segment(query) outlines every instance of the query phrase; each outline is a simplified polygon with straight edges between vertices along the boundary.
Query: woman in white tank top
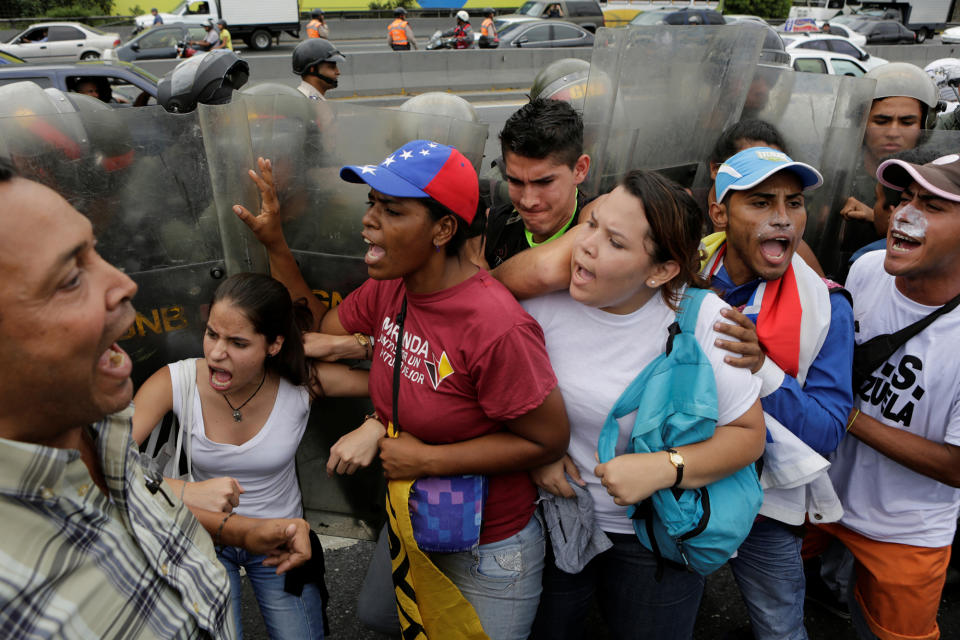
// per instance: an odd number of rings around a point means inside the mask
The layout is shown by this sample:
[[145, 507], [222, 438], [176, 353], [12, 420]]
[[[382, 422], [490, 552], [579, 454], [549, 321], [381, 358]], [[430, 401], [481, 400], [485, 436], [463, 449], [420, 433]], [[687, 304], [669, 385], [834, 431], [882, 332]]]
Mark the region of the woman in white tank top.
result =
[[[262, 518], [298, 518], [302, 516], [301, 496], [295, 471], [295, 454], [307, 424], [312, 399], [319, 395], [366, 395], [366, 372], [306, 359], [301, 334], [312, 322], [305, 304], [292, 302], [284, 285], [266, 275], [245, 273], [232, 276], [222, 283], [214, 295], [203, 341], [203, 358], [178, 361], [158, 371], [144, 383], [135, 396], [133, 436], [141, 444], [168, 411], [174, 411], [189, 442], [189, 472], [186, 479], [167, 479], [187, 506]], [[292, 586], [288, 576], [279, 576], [258, 557], [237, 547], [218, 547], [218, 555], [231, 579], [236, 627], [242, 639], [240, 620], [241, 566], [250, 579], [271, 638], [323, 638], [323, 580], [304, 583], [297, 577], [299, 596], [284, 590]], [[318, 566], [323, 552], [315, 543], [314, 552]]]

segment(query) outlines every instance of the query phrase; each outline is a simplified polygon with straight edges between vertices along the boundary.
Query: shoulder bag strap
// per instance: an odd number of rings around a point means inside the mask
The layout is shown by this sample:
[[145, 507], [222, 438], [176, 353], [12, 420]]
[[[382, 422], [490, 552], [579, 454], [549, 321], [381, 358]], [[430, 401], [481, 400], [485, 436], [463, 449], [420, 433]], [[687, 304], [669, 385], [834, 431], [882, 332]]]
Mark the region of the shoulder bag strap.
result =
[[399, 435], [400, 429], [398, 414], [398, 402], [401, 367], [403, 356], [403, 349], [402, 345], [404, 334], [404, 327], [407, 305], [407, 298], [404, 294], [400, 311], [396, 318], [398, 326], [398, 336], [395, 351], [395, 359], [393, 371], [392, 408], [392, 421], [395, 433]]
[[891, 334], [878, 335], [855, 347], [853, 367], [855, 390], [859, 381], [869, 376], [894, 353], [910, 339], [918, 334], [943, 314], [950, 312], [960, 304], [960, 294], [942, 306], [919, 320]]

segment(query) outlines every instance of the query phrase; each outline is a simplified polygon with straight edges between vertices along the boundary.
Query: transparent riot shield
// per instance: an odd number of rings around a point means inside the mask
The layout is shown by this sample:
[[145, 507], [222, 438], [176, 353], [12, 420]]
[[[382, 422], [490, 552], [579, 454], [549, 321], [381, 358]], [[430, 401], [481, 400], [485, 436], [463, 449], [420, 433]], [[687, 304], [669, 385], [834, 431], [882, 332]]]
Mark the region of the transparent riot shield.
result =
[[798, 72], [788, 69], [758, 68], [758, 75], [763, 74], [763, 98], [755, 103], [752, 110], [744, 109], [744, 116], [764, 120], [774, 125], [784, 135], [790, 157], [816, 167], [824, 177], [824, 185], [808, 194], [806, 203], [808, 214], [804, 238], [811, 247], [828, 275], [840, 278], [844, 272], [840, 245], [844, 223], [839, 213], [849, 195], [857, 188], [860, 159], [860, 146], [875, 87], [875, 81], [871, 79]]
[[749, 89], [749, 80], [759, 57], [763, 36], [760, 32], [733, 25], [677, 28], [662, 25], [621, 29], [599, 29], [596, 36], [583, 110], [586, 148], [593, 160], [586, 188], [595, 193], [607, 192], [625, 172], [637, 168], [664, 170], [690, 184], [698, 164], [704, 161], [722, 131], [739, 117]]
[[206, 307], [226, 270], [220, 223], [217, 218], [209, 167], [197, 115], [171, 116], [159, 108], [113, 109], [74, 112], [53, 116], [27, 116], [0, 118], [0, 139], [5, 143], [0, 152], [11, 158], [23, 175], [54, 188], [92, 221], [100, 255], [132, 276], [140, 290], [133, 303], [137, 311], [135, 323], [120, 342], [134, 360], [134, 382], [136, 386], [167, 363], [200, 354]]
[[[343, 103], [325, 103], [287, 95], [244, 95], [253, 154], [272, 159], [287, 240], [308, 283], [321, 300], [332, 308], [368, 277], [362, 257], [366, 249], [361, 237], [362, 219], [366, 206], [368, 187], [344, 182], [339, 177], [339, 167], [348, 164], [376, 164], [408, 140], [424, 138], [455, 146], [478, 168], [487, 132], [487, 125], [432, 114], [370, 108]], [[382, 517], [383, 478], [378, 468], [365, 470], [346, 478], [328, 478], [325, 469], [330, 447], [345, 433], [360, 425], [369, 408], [367, 401], [324, 399], [315, 401], [311, 421], [298, 453], [298, 468], [305, 508], [325, 525], [327, 532], [343, 535], [373, 536]]]

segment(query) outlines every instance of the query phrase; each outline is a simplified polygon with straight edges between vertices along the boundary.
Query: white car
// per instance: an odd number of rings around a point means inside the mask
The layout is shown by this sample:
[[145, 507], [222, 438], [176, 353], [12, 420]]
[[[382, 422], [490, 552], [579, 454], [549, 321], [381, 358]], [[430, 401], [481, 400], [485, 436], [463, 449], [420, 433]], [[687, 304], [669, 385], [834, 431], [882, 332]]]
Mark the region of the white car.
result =
[[4, 50], [30, 62], [49, 63], [99, 59], [105, 49], [113, 48], [122, 44], [118, 33], [106, 33], [92, 27], [77, 22], [49, 22], [32, 25], [2, 46]]
[[944, 44], [960, 44], [960, 27], [951, 27], [944, 30], [941, 35], [941, 42]]
[[790, 50], [791, 65], [796, 71], [861, 77], [866, 74], [867, 70], [857, 58], [839, 53], [799, 49]]
[[858, 60], [861, 66], [868, 71], [889, 61], [872, 55], [846, 38], [832, 35], [813, 33], [780, 32], [787, 54], [796, 49], [807, 51], [818, 51], [826, 53], [835, 53], [848, 55]]
[[758, 22], [764, 24], [768, 24], [766, 20], [759, 16], [743, 14], [724, 14], [724, 18], [727, 24], [732, 24], [740, 22], [750, 22], [748, 21]]

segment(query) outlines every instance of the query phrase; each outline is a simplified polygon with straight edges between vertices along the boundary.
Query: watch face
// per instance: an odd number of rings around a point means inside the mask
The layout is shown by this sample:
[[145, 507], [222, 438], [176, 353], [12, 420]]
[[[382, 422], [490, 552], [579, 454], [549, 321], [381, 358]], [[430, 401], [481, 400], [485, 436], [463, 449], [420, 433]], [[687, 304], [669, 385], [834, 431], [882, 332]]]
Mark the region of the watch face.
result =
[[670, 452], [669, 454], [670, 460], [673, 465], [677, 467], [682, 466], [684, 463], [683, 457], [679, 453], [675, 452]]

